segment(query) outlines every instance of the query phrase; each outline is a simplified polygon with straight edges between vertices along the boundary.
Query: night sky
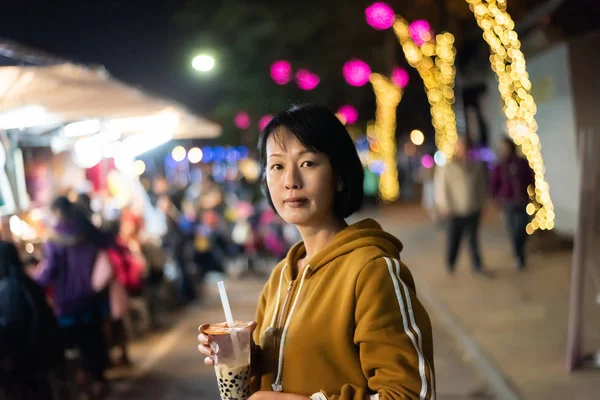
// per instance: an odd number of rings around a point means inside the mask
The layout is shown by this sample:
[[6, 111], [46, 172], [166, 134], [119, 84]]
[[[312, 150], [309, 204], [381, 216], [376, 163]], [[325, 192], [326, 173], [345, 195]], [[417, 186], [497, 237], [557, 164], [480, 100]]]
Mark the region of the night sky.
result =
[[3, 0], [0, 13], [0, 36], [79, 63], [104, 65], [113, 76], [128, 83], [165, 97], [181, 101], [201, 112], [196, 106], [201, 98], [201, 82], [190, 72], [189, 63], [192, 49], [186, 48], [187, 38], [182, 35], [172, 18], [185, 0], [175, 0], [151, 2], [135, 0], [131, 1], [91, 0], [78, 1], [70, 0], [43, 1], [39, 0]]

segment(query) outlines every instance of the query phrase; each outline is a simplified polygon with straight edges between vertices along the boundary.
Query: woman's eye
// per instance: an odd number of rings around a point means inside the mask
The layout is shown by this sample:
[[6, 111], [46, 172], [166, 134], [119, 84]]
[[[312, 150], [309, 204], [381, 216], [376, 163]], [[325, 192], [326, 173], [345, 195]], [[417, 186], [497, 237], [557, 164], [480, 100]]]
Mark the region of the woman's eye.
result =
[[312, 167], [316, 165], [316, 163], [312, 161], [306, 161], [301, 164], [302, 167]]
[[284, 167], [280, 164], [274, 164], [269, 168], [272, 170], [280, 170]]

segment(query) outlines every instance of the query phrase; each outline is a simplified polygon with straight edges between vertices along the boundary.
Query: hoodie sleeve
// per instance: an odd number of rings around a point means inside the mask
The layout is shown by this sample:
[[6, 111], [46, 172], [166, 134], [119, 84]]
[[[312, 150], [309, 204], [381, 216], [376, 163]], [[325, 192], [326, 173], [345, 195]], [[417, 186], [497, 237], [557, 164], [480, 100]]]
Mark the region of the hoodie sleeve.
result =
[[370, 263], [360, 274], [356, 282], [355, 330], [354, 341], [359, 347], [360, 357], [363, 373], [368, 379], [368, 387], [358, 387], [349, 384], [342, 386], [338, 394], [329, 394], [320, 392], [310, 397], [315, 400], [325, 398], [337, 400], [370, 400], [431, 399], [435, 398], [435, 380], [433, 359], [432, 329], [428, 315], [416, 296], [412, 278], [407, 268], [397, 260], [389, 258], [381, 258]]

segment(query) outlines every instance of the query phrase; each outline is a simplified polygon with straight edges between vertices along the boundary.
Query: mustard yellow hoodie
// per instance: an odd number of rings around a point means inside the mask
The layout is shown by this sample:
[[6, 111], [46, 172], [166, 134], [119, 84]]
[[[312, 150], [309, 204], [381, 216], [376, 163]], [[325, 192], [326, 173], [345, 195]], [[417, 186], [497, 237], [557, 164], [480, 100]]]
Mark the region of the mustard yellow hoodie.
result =
[[383, 231], [377, 222], [367, 219], [350, 226], [343, 230], [324, 248], [308, 261], [301, 276], [295, 276], [296, 261], [305, 255], [304, 243], [299, 243], [290, 250], [285, 260], [277, 265], [262, 292], [257, 311], [257, 326], [253, 338], [260, 348], [252, 369], [259, 366], [255, 389], [272, 390], [304, 395], [314, 400], [333, 399], [435, 399], [432, 333], [430, 321], [426, 311], [416, 297], [414, 281], [409, 270], [398, 258], [403, 246], [398, 239]]

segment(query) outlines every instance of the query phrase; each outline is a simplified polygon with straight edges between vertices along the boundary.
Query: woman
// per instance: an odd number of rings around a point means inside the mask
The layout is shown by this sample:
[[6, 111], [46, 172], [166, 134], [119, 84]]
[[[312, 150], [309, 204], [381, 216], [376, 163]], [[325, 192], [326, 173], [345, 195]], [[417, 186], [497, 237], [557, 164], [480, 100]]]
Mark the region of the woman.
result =
[[526, 227], [530, 220], [529, 216], [525, 210], [529, 202], [528, 187], [535, 184], [534, 173], [525, 159], [517, 156], [515, 143], [506, 136], [500, 143], [500, 161], [493, 170], [491, 176], [491, 195], [503, 210], [505, 223], [510, 237], [516, 261], [516, 266], [519, 271], [524, 269], [526, 264], [525, 247], [527, 236]]
[[[352, 140], [343, 126], [333, 114], [321, 106], [308, 105], [294, 108], [275, 117], [263, 131], [259, 143], [260, 159], [264, 172], [266, 194], [271, 204], [284, 221], [297, 226], [303, 240], [292, 248], [285, 259], [275, 268], [260, 297], [253, 336], [257, 345], [253, 360], [255, 392], [250, 399], [361, 399], [382, 397], [388, 399], [430, 399], [435, 395], [431, 325], [426, 311], [416, 297], [414, 281], [409, 270], [398, 260], [402, 245], [399, 240], [382, 230], [378, 223], [369, 219], [348, 226], [344, 219], [360, 209], [363, 198], [363, 170]], [[208, 356], [204, 363], [213, 364], [213, 356], [208, 337], [200, 333], [199, 351]]]
[[45, 261], [35, 279], [43, 286], [52, 288], [54, 306], [66, 348], [78, 348], [85, 373], [79, 380], [91, 381], [92, 392], [99, 394], [107, 388], [104, 373], [108, 359], [102, 324], [106, 313], [104, 309], [108, 307], [108, 302], [104, 294], [98, 294], [93, 290], [91, 279], [94, 266], [100, 250], [108, 244], [107, 237], [98, 230], [73, 203], [65, 197], [60, 197], [52, 203], [51, 208], [57, 221], [45, 249]]

